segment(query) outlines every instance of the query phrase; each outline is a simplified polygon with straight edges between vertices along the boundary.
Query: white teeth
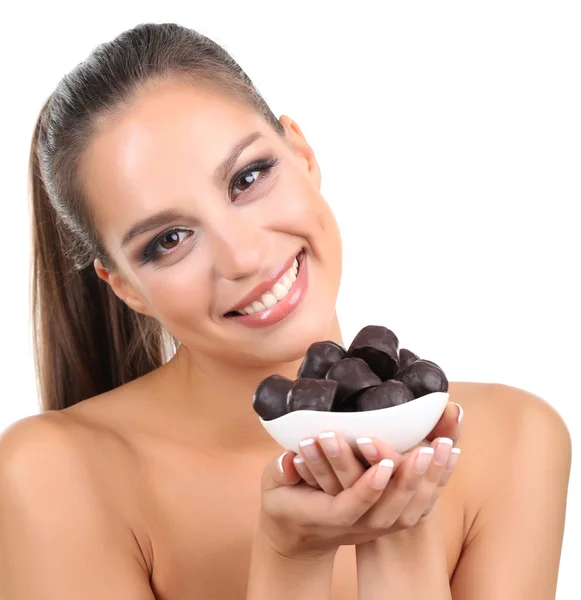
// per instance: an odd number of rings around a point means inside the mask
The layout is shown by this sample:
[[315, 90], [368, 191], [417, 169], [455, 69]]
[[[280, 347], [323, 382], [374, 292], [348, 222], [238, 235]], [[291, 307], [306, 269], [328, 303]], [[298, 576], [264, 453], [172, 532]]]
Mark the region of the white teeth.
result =
[[255, 311], [253, 312], [260, 312], [267, 309], [266, 308], [261, 302], [255, 301], [251, 304], [251, 308]]
[[242, 315], [257, 313], [273, 307], [276, 303], [284, 298], [288, 293], [295, 280], [296, 282], [299, 263], [296, 258], [291, 267], [268, 292], [263, 295], [259, 301], [255, 301], [250, 305], [239, 311]]
[[277, 303], [277, 299], [272, 293], [268, 292], [261, 297], [262, 305], [263, 303], [266, 308], [270, 308], [273, 306]]
[[272, 292], [276, 299], [279, 300], [283, 299], [288, 293], [289, 289], [283, 285], [279, 283], [277, 283], [272, 287]]

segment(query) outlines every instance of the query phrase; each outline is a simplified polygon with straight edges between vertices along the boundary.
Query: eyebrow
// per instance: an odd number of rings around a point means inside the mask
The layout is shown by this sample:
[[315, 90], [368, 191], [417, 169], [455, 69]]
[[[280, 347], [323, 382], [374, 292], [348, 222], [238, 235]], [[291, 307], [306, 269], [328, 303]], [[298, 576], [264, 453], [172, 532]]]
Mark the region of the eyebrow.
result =
[[[121, 248], [123, 248], [135, 237], [173, 221], [184, 217], [181, 213], [172, 209], [166, 209], [142, 220], [133, 225], [125, 234], [122, 239]], [[265, 136], [260, 132], [253, 132], [243, 138], [233, 147], [228, 155], [216, 169], [213, 178], [214, 185], [219, 185], [225, 180], [243, 151], [258, 139]]]

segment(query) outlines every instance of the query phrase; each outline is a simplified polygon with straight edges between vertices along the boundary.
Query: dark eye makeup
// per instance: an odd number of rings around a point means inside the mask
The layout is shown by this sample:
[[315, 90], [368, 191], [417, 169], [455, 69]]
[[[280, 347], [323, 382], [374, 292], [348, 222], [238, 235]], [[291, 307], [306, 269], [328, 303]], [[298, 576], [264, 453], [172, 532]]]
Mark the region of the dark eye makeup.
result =
[[[228, 187], [229, 197], [232, 199], [233, 190], [241, 185], [246, 187], [231, 201], [234, 201], [254, 188], [259, 187], [262, 183], [269, 171], [279, 163], [279, 158], [271, 157], [254, 161], [235, 174], [232, 178]], [[181, 244], [178, 238], [178, 244], [171, 249], [159, 252], [157, 249], [160, 243], [164, 242], [173, 235], [173, 239], [169, 241], [170, 245], [180, 233], [186, 233], [190, 234], [183, 239], [186, 239], [195, 233], [188, 227], [173, 227], [162, 232], [149, 242], [140, 254], [139, 259], [140, 260], [139, 267], [143, 266], [149, 263], [156, 263], [175, 251]], [[254, 180], [248, 181], [249, 176], [254, 176]], [[254, 175], [257, 173], [262, 176]]]

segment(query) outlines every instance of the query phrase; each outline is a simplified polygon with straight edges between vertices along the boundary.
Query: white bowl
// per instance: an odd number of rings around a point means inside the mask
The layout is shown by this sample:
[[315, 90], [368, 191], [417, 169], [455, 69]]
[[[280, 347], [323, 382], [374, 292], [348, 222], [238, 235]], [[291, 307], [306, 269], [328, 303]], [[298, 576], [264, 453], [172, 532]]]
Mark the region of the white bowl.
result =
[[295, 411], [269, 421], [259, 420], [266, 430], [276, 442], [286, 449], [298, 453], [300, 440], [310, 437], [317, 437], [321, 432], [332, 431], [341, 436], [357, 451], [356, 439], [362, 437], [375, 437], [385, 442], [398, 453], [403, 453], [420, 443], [433, 429], [442, 415], [448, 402], [449, 394], [444, 392], [435, 392], [400, 405], [382, 409], [350, 413], [304, 410]]

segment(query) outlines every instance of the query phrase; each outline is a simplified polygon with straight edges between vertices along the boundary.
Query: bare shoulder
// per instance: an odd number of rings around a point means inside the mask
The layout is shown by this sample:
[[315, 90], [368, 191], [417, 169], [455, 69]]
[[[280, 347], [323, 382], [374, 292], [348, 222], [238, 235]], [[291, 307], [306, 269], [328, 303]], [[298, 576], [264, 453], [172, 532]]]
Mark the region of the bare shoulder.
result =
[[484, 521], [483, 515], [493, 518], [494, 514], [505, 509], [508, 491], [516, 486], [532, 490], [543, 477], [550, 476], [566, 495], [571, 459], [571, 436], [566, 424], [556, 409], [548, 402], [532, 392], [508, 385], [493, 383], [458, 382], [450, 384], [450, 399], [463, 407], [462, 429], [458, 445], [462, 451], [456, 474], [456, 485], [463, 497], [467, 521], [470, 525], [466, 543], [470, 542], [477, 534]]
[[508, 385], [492, 383], [455, 382], [450, 384], [450, 400], [458, 403], [464, 408], [463, 429], [462, 434], [463, 442], [481, 444], [486, 443], [488, 447], [499, 445], [504, 450], [515, 447], [519, 444], [530, 441], [530, 436], [548, 436], [561, 440], [561, 446], [566, 450], [571, 442], [570, 433], [561, 415], [549, 402], [532, 392]]
[[[123, 494], [126, 489], [126, 470], [119, 467], [123, 460], [123, 452], [112, 453], [110, 440], [101, 433], [86, 426], [63, 411], [51, 411], [18, 420], [0, 434], [0, 547], [9, 549], [8, 553], [0, 553], [0, 595], [8, 597], [116, 597], [123, 592], [127, 598], [151, 598], [148, 580], [149, 566], [135, 532]], [[32, 575], [28, 567], [31, 563], [39, 566]], [[92, 447], [93, 442], [107, 438], [107, 442]], [[99, 449], [108, 449], [98, 460]]]
[[[104, 504], [111, 500], [115, 480], [121, 478], [124, 460], [123, 444], [112, 434], [73, 417], [64, 411], [50, 411], [25, 418], [10, 425], [0, 436], [0, 492], [22, 495], [21, 501], [34, 503], [35, 510], [40, 510], [62, 500], [66, 496], [74, 495], [93, 505]], [[106, 463], [113, 464], [113, 468], [107, 469]]]

